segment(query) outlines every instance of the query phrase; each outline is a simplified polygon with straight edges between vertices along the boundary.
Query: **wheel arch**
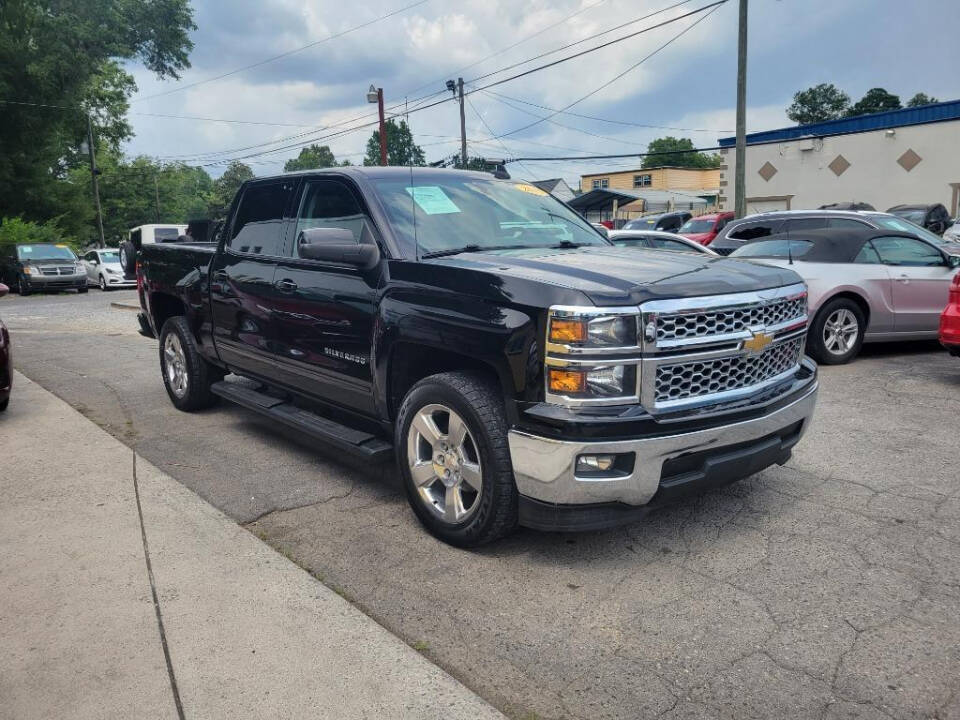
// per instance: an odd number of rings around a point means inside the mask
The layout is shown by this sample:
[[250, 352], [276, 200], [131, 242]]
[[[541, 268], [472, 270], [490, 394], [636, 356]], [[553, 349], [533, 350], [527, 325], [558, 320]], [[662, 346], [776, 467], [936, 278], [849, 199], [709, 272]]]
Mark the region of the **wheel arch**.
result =
[[154, 325], [155, 330], [158, 338], [164, 324], [169, 318], [179, 316], [187, 316], [187, 311], [186, 306], [181, 299], [173, 295], [162, 292], [152, 292], [149, 297], [150, 303], [150, 312]]
[[843, 289], [835, 292], [824, 298], [820, 304], [816, 312], [814, 317], [818, 318], [828, 304], [833, 301], [839, 299], [848, 299], [855, 303], [860, 309], [864, 316], [865, 325], [864, 332], [869, 328], [871, 313], [871, 308], [869, 302], [864, 295], [854, 290], [848, 289]]

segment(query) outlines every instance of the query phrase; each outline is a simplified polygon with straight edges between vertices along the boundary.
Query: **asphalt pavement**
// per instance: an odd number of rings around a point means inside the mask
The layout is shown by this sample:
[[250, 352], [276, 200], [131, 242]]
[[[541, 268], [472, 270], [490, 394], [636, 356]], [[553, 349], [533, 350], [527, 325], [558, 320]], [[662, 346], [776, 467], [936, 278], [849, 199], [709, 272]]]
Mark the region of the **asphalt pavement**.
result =
[[823, 368], [817, 419], [790, 462], [622, 529], [577, 535], [524, 532], [472, 553], [445, 546], [424, 533], [407, 507], [392, 466], [364, 468], [338, 462], [335, 454], [268, 425], [253, 414], [228, 405], [188, 416], [172, 408], [160, 382], [156, 343], [138, 336], [133, 312], [109, 306], [112, 301], [136, 299], [133, 292], [0, 299], [0, 313], [12, 331], [17, 368], [300, 565], [508, 715], [518, 718], [754, 717], [829, 718], [960, 718], [960, 474], [957, 470], [960, 364], [932, 343], [867, 347], [862, 357], [848, 366]]

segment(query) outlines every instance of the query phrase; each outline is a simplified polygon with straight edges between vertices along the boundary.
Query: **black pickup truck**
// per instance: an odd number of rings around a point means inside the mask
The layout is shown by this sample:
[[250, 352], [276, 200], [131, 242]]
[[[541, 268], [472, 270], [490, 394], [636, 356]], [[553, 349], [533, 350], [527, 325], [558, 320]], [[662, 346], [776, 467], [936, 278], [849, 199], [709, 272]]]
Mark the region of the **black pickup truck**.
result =
[[341, 168], [252, 180], [242, 186], [214, 243], [143, 246], [137, 272], [143, 334], [158, 338], [162, 377], [172, 403], [186, 412], [206, 407], [219, 397], [237, 403], [325, 446], [378, 462], [395, 457], [412, 508], [426, 528], [449, 543], [471, 547], [503, 536], [518, 525], [551, 530], [597, 529], [636, 519], [652, 506], [786, 462], [812, 417], [817, 391], [816, 366], [803, 355], [807, 315], [806, 286], [789, 270], [693, 254], [617, 248], [568, 207], [534, 186], [478, 173], [420, 168]]

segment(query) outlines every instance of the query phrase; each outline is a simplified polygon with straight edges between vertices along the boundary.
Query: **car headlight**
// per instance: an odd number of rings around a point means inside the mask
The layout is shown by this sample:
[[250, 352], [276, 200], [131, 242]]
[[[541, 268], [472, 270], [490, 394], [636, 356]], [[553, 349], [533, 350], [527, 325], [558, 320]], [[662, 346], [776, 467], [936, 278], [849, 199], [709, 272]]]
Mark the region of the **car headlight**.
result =
[[118, 272], [116, 269], [107, 267], [108, 268], [105, 268], [106, 273], [111, 274], [118, 274]]
[[35, 269], [28, 265], [27, 265], [22, 268], [22, 270], [23, 274], [28, 275], [32, 275], [35, 273]]
[[553, 308], [551, 312], [548, 339], [551, 343], [587, 348], [633, 347], [637, 345], [636, 315], [624, 314], [579, 314], [577, 310]]
[[548, 368], [548, 388], [553, 395], [584, 399], [605, 399], [631, 396], [635, 394], [636, 382], [636, 365], [621, 365], [596, 366], [584, 365]]

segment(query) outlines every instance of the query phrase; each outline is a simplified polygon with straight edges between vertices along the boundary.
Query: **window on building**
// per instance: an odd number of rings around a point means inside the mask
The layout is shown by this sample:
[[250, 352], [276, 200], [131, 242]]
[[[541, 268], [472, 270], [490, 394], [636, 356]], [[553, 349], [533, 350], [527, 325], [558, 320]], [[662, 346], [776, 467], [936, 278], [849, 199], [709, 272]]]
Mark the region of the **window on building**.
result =
[[642, 174], [638, 175], [633, 175], [633, 187], [636, 188], [648, 187], [652, 185], [652, 175], [648, 174]]
[[609, 178], [601, 178], [599, 179], [594, 179], [592, 182], [592, 189], [605, 189], [609, 187]]

